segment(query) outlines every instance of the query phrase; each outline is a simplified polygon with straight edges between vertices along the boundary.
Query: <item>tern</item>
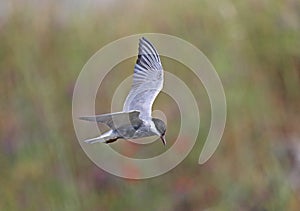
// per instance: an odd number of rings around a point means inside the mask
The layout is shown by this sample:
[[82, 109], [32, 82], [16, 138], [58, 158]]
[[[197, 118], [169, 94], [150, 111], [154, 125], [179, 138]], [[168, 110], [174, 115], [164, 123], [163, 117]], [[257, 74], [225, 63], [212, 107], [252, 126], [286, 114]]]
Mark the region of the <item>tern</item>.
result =
[[111, 143], [116, 141], [119, 139], [134, 139], [152, 136], [159, 136], [165, 146], [166, 144], [165, 136], [166, 130], [166, 124], [161, 120], [156, 118], [152, 118], [151, 114], [152, 112], [152, 106], [155, 99], [163, 87], [164, 75], [160, 58], [155, 47], [145, 38], [143, 37], [139, 39], [138, 57], [134, 68], [133, 81], [130, 91], [125, 101], [122, 112], [111, 113], [93, 116], [84, 116], [79, 118], [82, 120], [92, 121], [104, 124], [111, 129], [98, 137], [85, 140], [86, 143]]

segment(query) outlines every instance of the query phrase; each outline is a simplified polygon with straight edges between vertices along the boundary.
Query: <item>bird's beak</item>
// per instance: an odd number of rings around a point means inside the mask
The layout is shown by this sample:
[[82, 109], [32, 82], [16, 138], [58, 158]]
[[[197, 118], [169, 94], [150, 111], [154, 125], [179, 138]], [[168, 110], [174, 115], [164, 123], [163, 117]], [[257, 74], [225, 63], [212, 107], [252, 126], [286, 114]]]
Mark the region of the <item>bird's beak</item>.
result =
[[160, 137], [164, 145], [166, 145], [165, 135], [164, 135]]

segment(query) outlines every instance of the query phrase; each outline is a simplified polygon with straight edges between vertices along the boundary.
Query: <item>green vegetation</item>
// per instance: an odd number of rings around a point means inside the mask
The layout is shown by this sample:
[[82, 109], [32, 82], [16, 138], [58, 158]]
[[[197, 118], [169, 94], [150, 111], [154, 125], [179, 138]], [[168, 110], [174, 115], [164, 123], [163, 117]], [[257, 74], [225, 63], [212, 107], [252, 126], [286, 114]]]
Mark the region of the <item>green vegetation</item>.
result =
[[[300, 2], [295, 0], [286, 1], [274, 0], [257, 1], [213, 0], [198, 1], [194, 0], [165, 2], [161, 1], [136, 1], [132, 0], [93, 5], [85, 4], [81, 8], [60, 3], [44, 3], [36, 1], [39, 5], [26, 5], [17, 1], [1, 4], [0, 27], [0, 165], [0, 210], [206, 210], [300, 210], [300, 40]], [[103, 171], [90, 161], [81, 148], [74, 133], [71, 114], [72, 92], [77, 77], [86, 61], [99, 49], [110, 42], [125, 36], [145, 32], [156, 32], [174, 35], [190, 42], [203, 51], [214, 65], [223, 83], [227, 98], [228, 112], [226, 129], [222, 141], [213, 157], [203, 165], [197, 165], [199, 153], [208, 132], [210, 108], [205, 90], [192, 90], [198, 98], [201, 114], [201, 125], [198, 142], [184, 162], [168, 173], [156, 178], [139, 181], [120, 179]], [[100, 89], [97, 101], [97, 113], [108, 112], [113, 91], [122, 80], [131, 73], [135, 57], [117, 66]], [[175, 73], [191, 83], [200, 84], [183, 66], [164, 58], [166, 70]], [[156, 102], [155, 107], [169, 108], [171, 102], [160, 96]], [[170, 145], [177, 134], [175, 129], [169, 129], [167, 136]], [[159, 141], [153, 148], [160, 152], [165, 150]], [[136, 153], [140, 156], [139, 150], [123, 149], [125, 153]]]

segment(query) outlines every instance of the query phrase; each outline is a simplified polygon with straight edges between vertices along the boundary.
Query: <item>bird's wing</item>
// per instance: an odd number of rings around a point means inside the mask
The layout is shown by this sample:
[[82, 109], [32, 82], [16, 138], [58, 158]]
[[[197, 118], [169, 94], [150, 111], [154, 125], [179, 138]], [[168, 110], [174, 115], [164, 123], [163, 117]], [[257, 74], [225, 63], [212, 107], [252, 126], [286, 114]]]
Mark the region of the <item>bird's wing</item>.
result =
[[130, 91], [128, 95], [124, 104], [123, 111], [137, 110], [140, 111], [140, 118], [144, 120], [151, 119], [151, 115], [152, 105], [159, 92], [160, 92], [163, 86], [163, 70], [159, 55], [153, 45], [147, 40], [144, 37], [139, 40], [139, 54], [134, 68], [133, 83]]
[[142, 122], [142, 121], [139, 117], [140, 112], [138, 111], [131, 111], [127, 112], [121, 112], [105, 114], [101, 115], [91, 116], [87, 116], [79, 117], [79, 119], [89, 121], [99, 122], [105, 124], [112, 129], [117, 129], [126, 125], [132, 125], [134, 128], [139, 126]]

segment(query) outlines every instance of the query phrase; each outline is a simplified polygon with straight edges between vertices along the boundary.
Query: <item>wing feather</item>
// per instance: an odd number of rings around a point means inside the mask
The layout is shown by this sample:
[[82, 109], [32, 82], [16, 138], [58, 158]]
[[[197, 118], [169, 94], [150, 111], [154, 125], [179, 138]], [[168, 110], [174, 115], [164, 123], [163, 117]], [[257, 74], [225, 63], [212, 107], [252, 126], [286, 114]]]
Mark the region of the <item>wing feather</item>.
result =
[[153, 45], [147, 40], [144, 37], [139, 40], [139, 54], [134, 68], [133, 83], [129, 95], [128, 95], [124, 104], [123, 111], [137, 110], [140, 111], [140, 118], [146, 120], [151, 119], [152, 105], [155, 99], [161, 90], [163, 86], [163, 70], [159, 55]]
[[117, 129], [122, 126], [127, 125], [131, 125], [134, 127], [136, 127], [142, 123], [142, 120], [139, 119], [139, 116], [140, 112], [138, 111], [131, 111], [129, 112], [121, 112], [105, 114], [93, 116], [84, 116], [79, 118], [79, 119], [88, 121], [99, 122], [105, 124], [112, 129]]

